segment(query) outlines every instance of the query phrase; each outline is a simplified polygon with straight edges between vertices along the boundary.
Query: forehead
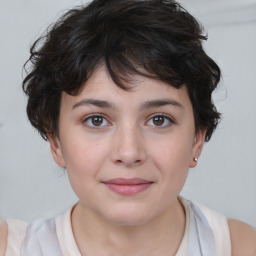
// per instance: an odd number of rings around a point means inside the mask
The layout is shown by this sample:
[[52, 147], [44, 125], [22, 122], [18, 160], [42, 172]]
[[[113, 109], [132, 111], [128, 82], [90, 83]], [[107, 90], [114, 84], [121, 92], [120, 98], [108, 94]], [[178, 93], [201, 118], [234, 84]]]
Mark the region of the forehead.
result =
[[128, 90], [125, 90], [117, 86], [112, 79], [104, 65], [96, 70], [86, 82], [83, 88], [80, 93], [76, 96], [71, 96], [63, 92], [62, 98], [62, 102], [69, 105], [73, 103], [73, 105], [82, 100], [87, 98], [100, 99], [107, 101], [112, 102], [118, 105], [127, 104], [129, 106], [139, 104], [145, 101], [157, 99], [172, 99], [182, 104], [190, 104], [190, 100], [188, 96], [187, 89], [185, 85], [181, 86], [181, 88], [177, 89], [170, 85], [162, 81], [157, 80], [142, 76], [136, 75], [129, 77], [129, 81], [124, 84]]

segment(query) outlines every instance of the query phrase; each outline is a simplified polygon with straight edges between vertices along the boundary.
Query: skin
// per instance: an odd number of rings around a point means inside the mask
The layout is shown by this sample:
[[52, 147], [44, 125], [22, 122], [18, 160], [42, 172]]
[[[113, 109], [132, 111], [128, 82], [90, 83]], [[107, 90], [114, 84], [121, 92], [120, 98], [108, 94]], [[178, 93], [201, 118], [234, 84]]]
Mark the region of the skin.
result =
[[[195, 133], [195, 127], [192, 107], [185, 85], [180, 89], [176, 89], [162, 82], [142, 77], [134, 77], [132, 91], [125, 91], [116, 86], [111, 79], [103, 66], [93, 74], [81, 93], [77, 96], [71, 96], [63, 93], [60, 110], [59, 129], [59, 138], [49, 137], [53, 156], [56, 162], [62, 167], [67, 169], [71, 184], [80, 201], [72, 213], [72, 223], [77, 244], [82, 254], [97, 255], [127, 255], [175, 255], [184, 234], [185, 220], [184, 211], [177, 197], [185, 182], [189, 168], [196, 165], [194, 158], [198, 158], [203, 147], [205, 132]], [[130, 196], [119, 195], [108, 188], [103, 182], [111, 179], [120, 178], [141, 178], [154, 182], [149, 188], [138, 194]], [[91, 115], [103, 115], [103, 123], [97, 127], [92, 123]], [[87, 102], [91, 99], [105, 102], [101, 107]], [[163, 122], [160, 126], [154, 121], [156, 116], [163, 118]], [[170, 102], [159, 107], [160, 101]]]
[[[189, 167], [193, 168], [197, 164], [193, 159], [199, 157], [203, 146], [205, 131], [195, 132], [194, 120], [192, 108], [185, 85], [180, 89], [176, 89], [161, 82], [143, 77], [135, 77], [131, 84], [132, 91], [125, 91], [117, 87], [110, 78], [104, 66], [93, 74], [82, 91], [78, 96], [71, 96], [63, 93], [60, 109], [59, 130], [59, 137], [49, 135], [49, 139], [53, 158], [60, 167], [67, 168], [70, 181], [73, 188], [80, 200], [73, 210], [71, 217], [73, 232], [79, 249], [82, 255], [140, 256], [144, 255], [157, 256], [175, 255], [180, 245], [184, 233], [185, 221], [184, 209], [178, 199], [178, 195], [183, 186], [186, 179]], [[230, 229], [232, 248], [232, 256], [256, 256], [256, 232], [248, 225], [235, 220], [228, 220]], [[132, 195], [121, 195], [109, 189], [103, 182], [107, 180], [120, 177], [131, 178], [141, 178], [152, 181], [152, 185], [142, 192]], [[4, 256], [7, 237], [7, 227], [5, 222], [0, 222], [0, 256]], [[161, 106], [154, 104], [157, 99], [169, 103]], [[101, 115], [102, 120], [92, 119], [91, 115]], [[154, 116], [161, 116], [160, 122]]]
[[[232, 256], [256, 256], [256, 231], [250, 226], [246, 224], [236, 220], [230, 219], [228, 222], [230, 230], [231, 237], [232, 251]], [[0, 220], [0, 256], [5, 256], [5, 252], [7, 243], [7, 234], [8, 236], [7, 226], [6, 222]]]
[[5, 222], [1, 220], [0, 221], [0, 256], [4, 256], [5, 254], [6, 247], [7, 243], [7, 240], [8, 230], [6, 222]]
[[232, 256], [256, 256], [256, 230], [254, 229], [250, 226], [240, 221], [232, 219], [229, 219], [228, 222], [231, 238]]

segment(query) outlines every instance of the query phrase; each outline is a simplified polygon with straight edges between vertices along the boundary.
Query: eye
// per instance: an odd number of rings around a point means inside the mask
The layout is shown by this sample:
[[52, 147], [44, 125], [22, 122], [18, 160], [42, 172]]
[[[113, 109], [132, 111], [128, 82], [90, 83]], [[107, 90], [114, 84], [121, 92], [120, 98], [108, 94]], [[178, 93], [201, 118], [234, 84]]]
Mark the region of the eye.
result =
[[98, 128], [106, 126], [109, 126], [110, 124], [105, 117], [104, 117], [100, 115], [94, 115], [90, 116], [84, 119], [83, 123], [87, 124], [85, 125], [91, 128]]
[[158, 115], [155, 115], [149, 119], [149, 120], [146, 124], [150, 126], [158, 127], [162, 128], [160, 127], [167, 127], [171, 125], [173, 123], [175, 123], [173, 121], [169, 116], [161, 114], [156, 114]]

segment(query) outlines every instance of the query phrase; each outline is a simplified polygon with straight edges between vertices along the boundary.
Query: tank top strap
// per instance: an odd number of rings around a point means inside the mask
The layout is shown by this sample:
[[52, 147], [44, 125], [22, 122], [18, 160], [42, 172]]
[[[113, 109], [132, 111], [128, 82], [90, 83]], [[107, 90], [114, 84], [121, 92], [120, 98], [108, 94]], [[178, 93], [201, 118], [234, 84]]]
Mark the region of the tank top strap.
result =
[[[182, 199], [183, 204], [188, 212], [189, 217], [187, 233], [188, 233], [188, 238], [186, 244], [186, 255], [201, 256], [231, 256], [230, 236], [226, 218], [222, 215], [188, 200]], [[29, 225], [28, 225], [24, 239], [21, 245], [21, 251], [20, 256], [68, 256], [73, 255], [80, 256], [80, 255], [73, 236], [70, 220], [70, 216], [71, 208], [65, 214], [54, 219], [43, 221], [37, 221]]]
[[231, 256], [231, 240], [229, 227], [227, 219], [227, 217], [220, 213], [210, 209], [202, 205], [195, 203], [194, 202], [194, 207], [195, 207], [199, 210], [200, 210], [207, 220], [208, 223], [212, 231], [214, 236], [216, 252], [216, 256], [223, 256], [223, 255], [227, 256]]
[[228, 225], [227, 219], [224, 215], [199, 204], [182, 198], [182, 202], [186, 207], [189, 212], [189, 229], [188, 233], [187, 254], [185, 255], [202, 256], [231, 256], [231, 242], [230, 233]]
[[215, 240], [214, 237], [213, 233], [209, 224], [206, 218], [203, 213], [197, 205], [189, 201], [187, 201], [189, 205], [190, 211], [190, 221], [189, 234], [187, 251], [187, 255], [200, 256], [216, 256]]
[[40, 221], [36, 221], [28, 225], [24, 240], [23, 241], [21, 245], [21, 252], [20, 256], [62, 256], [61, 248], [60, 248], [58, 239], [56, 231], [56, 228], [55, 219], [49, 219], [51, 220]]
[[20, 248], [23, 240], [25, 236], [27, 227], [27, 223], [24, 222], [16, 219], [7, 219], [8, 229], [8, 235], [7, 246], [5, 256], [13, 256], [20, 255]]

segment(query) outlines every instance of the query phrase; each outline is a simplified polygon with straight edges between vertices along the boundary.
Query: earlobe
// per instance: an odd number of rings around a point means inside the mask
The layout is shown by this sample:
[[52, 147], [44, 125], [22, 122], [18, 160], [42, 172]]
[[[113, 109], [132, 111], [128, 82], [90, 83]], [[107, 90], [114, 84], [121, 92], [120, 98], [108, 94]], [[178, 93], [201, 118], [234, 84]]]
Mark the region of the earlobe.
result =
[[202, 151], [205, 139], [206, 131], [207, 130], [201, 130], [203, 131], [199, 131], [195, 136], [193, 144], [191, 158], [189, 167], [192, 168], [194, 168], [197, 164], [199, 158]]
[[54, 160], [60, 167], [65, 168], [66, 168], [66, 165], [63, 156], [61, 146], [59, 139], [51, 134], [47, 134], [48, 139], [50, 143], [50, 147], [52, 155]]

